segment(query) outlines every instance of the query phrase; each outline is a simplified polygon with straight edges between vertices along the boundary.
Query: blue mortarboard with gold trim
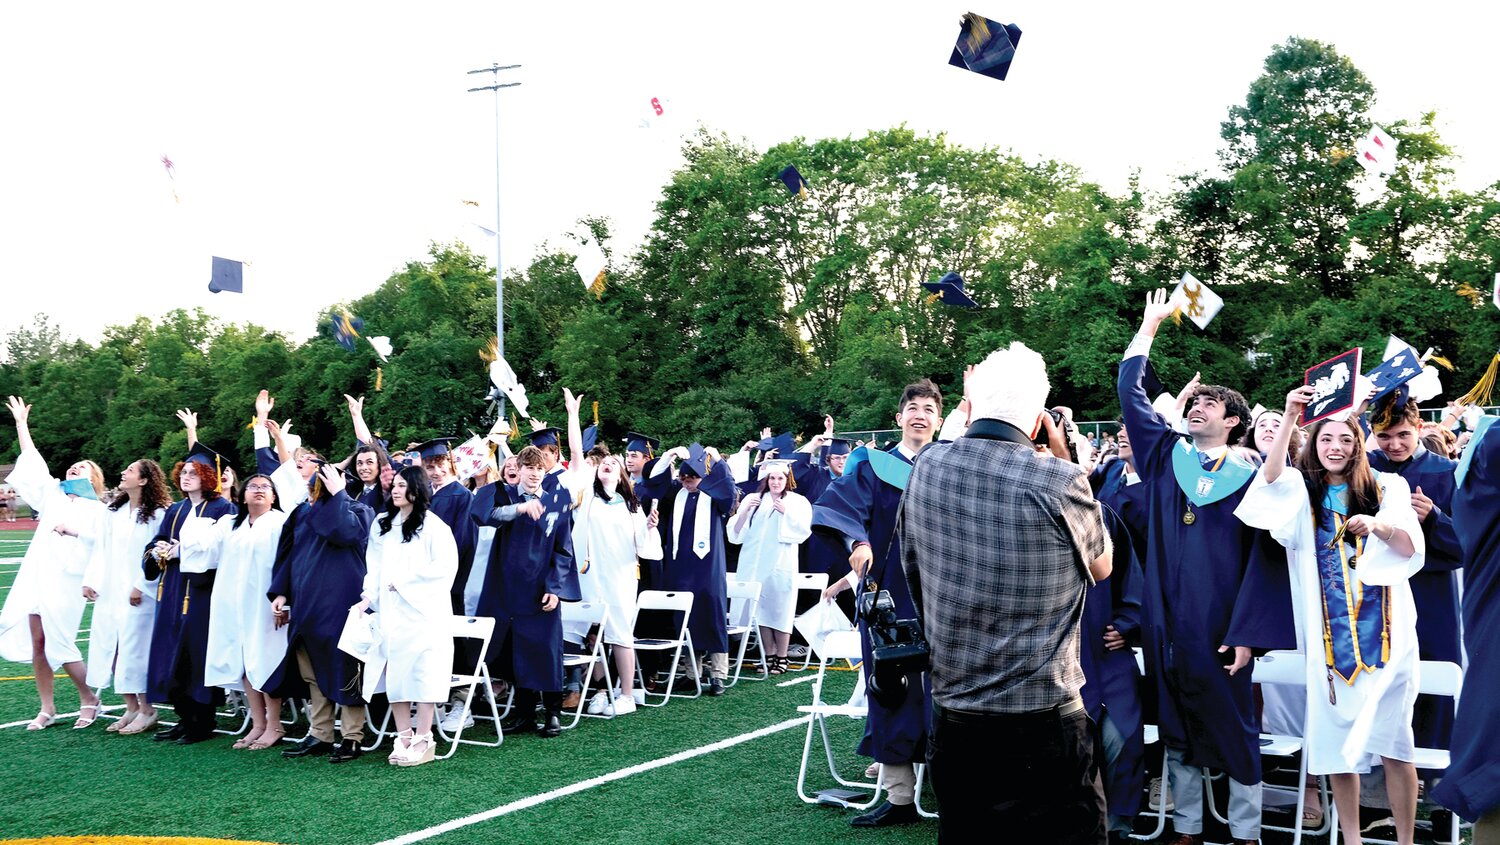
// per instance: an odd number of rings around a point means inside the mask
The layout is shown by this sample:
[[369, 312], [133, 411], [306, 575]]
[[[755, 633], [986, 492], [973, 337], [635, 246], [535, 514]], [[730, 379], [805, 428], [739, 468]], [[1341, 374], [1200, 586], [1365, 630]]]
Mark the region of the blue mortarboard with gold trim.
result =
[[559, 446], [560, 442], [559, 437], [560, 429], [553, 427], [548, 427], [533, 432], [527, 435], [528, 444], [539, 448], [547, 446]]
[[850, 454], [853, 447], [853, 441], [846, 438], [839, 438], [835, 437], [830, 439], [824, 451], [824, 458]]
[[631, 431], [627, 432], [626, 443], [626, 451], [633, 451], [642, 453], [649, 457], [655, 455], [661, 444], [660, 440], [640, 433]]
[[355, 351], [357, 341], [363, 328], [363, 321], [344, 312], [334, 316], [330, 326], [335, 340], [348, 351]]
[[581, 432], [582, 450], [586, 453], [594, 449], [598, 442], [598, 432], [599, 430], [597, 425], [590, 425]]
[[220, 454], [201, 442], [196, 442], [185, 459], [185, 463], [197, 463], [212, 470], [212, 484], [205, 484], [206, 489], [222, 492], [222, 473], [225, 468], [230, 466], [229, 462]]
[[446, 455], [451, 451], [450, 444], [459, 438], [452, 437], [441, 437], [430, 440], [419, 445], [415, 450], [424, 461]]
[[215, 256], [212, 259], [211, 279], [207, 287], [212, 293], [225, 292], [243, 293], [243, 266], [242, 262]]
[[938, 280], [934, 282], [925, 282], [921, 285], [932, 294], [926, 299], [930, 303], [940, 299], [945, 305], [967, 308], [978, 308], [978, 303], [966, 294], [964, 287], [964, 281], [960, 275], [955, 272], [948, 272]]
[[789, 165], [781, 171], [778, 177], [783, 183], [791, 194], [800, 198], [805, 199], [809, 196], [808, 185], [796, 167]]
[[684, 472], [702, 477], [706, 477], [708, 473], [708, 455], [704, 447], [699, 443], [695, 442], [689, 446], [689, 458], [680, 465], [680, 472]]
[[950, 57], [950, 64], [999, 80], [1005, 80], [1022, 33], [1020, 29], [1012, 24], [1003, 25], [974, 13], [968, 13], [962, 18], [960, 34]]

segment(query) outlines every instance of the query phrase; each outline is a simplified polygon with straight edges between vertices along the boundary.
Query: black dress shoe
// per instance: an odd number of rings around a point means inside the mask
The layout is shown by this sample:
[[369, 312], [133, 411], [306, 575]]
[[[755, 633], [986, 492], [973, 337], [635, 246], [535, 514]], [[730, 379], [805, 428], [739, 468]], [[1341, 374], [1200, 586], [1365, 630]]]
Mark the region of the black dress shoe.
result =
[[706, 694], [713, 697], [724, 696], [726, 689], [723, 680], [718, 678], [711, 678], [708, 684]]
[[184, 724], [180, 723], [172, 727], [155, 732], [152, 737], [153, 741], [163, 742], [168, 741], [174, 741], [188, 734], [188, 727]]
[[514, 714], [501, 722], [500, 727], [501, 733], [506, 735], [534, 733], [538, 731], [538, 726], [536, 722], [534, 713], [526, 713], [524, 714]]
[[336, 764], [356, 759], [364, 753], [359, 741], [350, 739], [343, 739], [330, 753], [330, 763]]
[[555, 710], [547, 710], [545, 716], [545, 721], [539, 730], [540, 736], [544, 738], [553, 738], [558, 736], [563, 732], [560, 723], [560, 713]]
[[211, 739], [216, 735], [212, 732], [204, 733], [186, 732], [175, 740], [175, 744], [184, 746], [199, 743]]
[[332, 743], [319, 740], [310, 735], [300, 740], [292, 747], [282, 751], [282, 757], [287, 758], [296, 758], [312, 756], [322, 756], [330, 753], [335, 747]]
[[914, 804], [895, 805], [886, 800], [869, 812], [851, 820], [851, 826], [858, 827], [880, 827], [915, 823], [921, 819]]

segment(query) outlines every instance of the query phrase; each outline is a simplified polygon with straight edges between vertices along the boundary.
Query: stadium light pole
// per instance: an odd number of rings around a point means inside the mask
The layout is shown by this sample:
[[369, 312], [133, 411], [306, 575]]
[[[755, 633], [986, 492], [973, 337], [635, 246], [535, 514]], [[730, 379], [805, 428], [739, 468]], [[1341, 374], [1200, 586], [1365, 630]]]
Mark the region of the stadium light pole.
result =
[[[498, 95], [500, 89], [518, 86], [519, 82], [499, 83], [499, 72], [519, 68], [519, 64], [503, 65], [494, 62], [491, 67], [468, 71], [468, 75], [493, 73], [493, 84], [467, 89], [470, 93], [488, 91], [494, 92], [495, 118], [495, 208], [496, 218], [495, 235], [497, 320], [497, 350], [502, 359], [504, 355], [503, 280], [503, 265], [501, 261], [501, 241], [500, 204], [501, 182], [500, 159], [500, 101]], [[503, 393], [498, 400], [499, 413], [504, 416], [504, 399]]]

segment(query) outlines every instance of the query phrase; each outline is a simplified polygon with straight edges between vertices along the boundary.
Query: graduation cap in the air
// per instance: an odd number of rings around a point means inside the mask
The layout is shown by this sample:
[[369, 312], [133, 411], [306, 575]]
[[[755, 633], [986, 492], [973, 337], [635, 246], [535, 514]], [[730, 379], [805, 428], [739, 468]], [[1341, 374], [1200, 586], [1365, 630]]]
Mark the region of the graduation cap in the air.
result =
[[1013, 24], [1001, 24], [974, 13], [968, 13], [962, 18], [960, 34], [949, 60], [950, 65], [960, 67], [999, 80], [1005, 80], [1021, 36], [1021, 30]]
[[553, 427], [547, 427], [532, 432], [527, 436], [528, 444], [539, 448], [547, 446], [558, 446], [560, 442], [559, 437], [560, 429]]
[[581, 436], [582, 442], [582, 448], [585, 454], [592, 450], [598, 442], [598, 425], [591, 425], [584, 429]]
[[808, 195], [808, 185], [795, 166], [789, 165], [780, 172], [778, 177], [792, 195], [805, 199]]
[[237, 293], [243, 293], [243, 266], [242, 262], [215, 256], [212, 259], [211, 279], [207, 288], [214, 293], [227, 291]]
[[355, 351], [357, 341], [363, 328], [363, 321], [344, 312], [334, 316], [330, 326], [335, 340], [348, 351]]
[[695, 442], [689, 446], [689, 458], [680, 465], [680, 472], [696, 475], [701, 478], [708, 475], [708, 455], [704, 447], [699, 443]]
[[627, 432], [626, 443], [626, 451], [640, 452], [649, 458], [654, 456], [661, 445], [660, 440], [637, 432]]
[[796, 451], [796, 444], [791, 432], [787, 432], [773, 437], [763, 438], [757, 445], [757, 449], [762, 452], [776, 451], [779, 458], [786, 459]]
[[185, 463], [196, 463], [212, 469], [212, 484], [205, 484], [205, 488], [213, 491], [222, 493], [222, 475], [223, 469], [230, 466], [229, 462], [220, 454], [201, 442], [196, 442], [185, 459]]
[[955, 272], [948, 272], [938, 280], [934, 282], [925, 282], [921, 285], [933, 294], [928, 297], [928, 303], [940, 299], [947, 305], [968, 308], [978, 308], [978, 303], [968, 296], [964, 289], [964, 281], [960, 275]]
[[1392, 335], [1388, 340], [1381, 363], [1363, 377], [1372, 386], [1369, 401], [1372, 425], [1376, 428], [1385, 428], [1394, 417], [1409, 401], [1424, 402], [1442, 393], [1442, 385], [1437, 369], [1427, 364], [1429, 360], [1444, 361], [1430, 353], [1423, 355], [1409, 344]]

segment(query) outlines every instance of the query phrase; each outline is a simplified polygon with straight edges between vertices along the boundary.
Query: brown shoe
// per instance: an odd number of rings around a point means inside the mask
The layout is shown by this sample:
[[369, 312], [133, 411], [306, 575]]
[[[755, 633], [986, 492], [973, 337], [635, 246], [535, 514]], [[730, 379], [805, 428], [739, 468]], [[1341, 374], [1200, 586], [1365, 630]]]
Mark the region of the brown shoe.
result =
[[561, 702], [561, 709], [565, 711], [576, 709], [581, 701], [581, 693], [578, 691], [569, 691], [563, 698]]
[[1179, 834], [1177, 837], [1170, 841], [1169, 845], [1203, 845], [1203, 840], [1201, 835], [1185, 834]]

